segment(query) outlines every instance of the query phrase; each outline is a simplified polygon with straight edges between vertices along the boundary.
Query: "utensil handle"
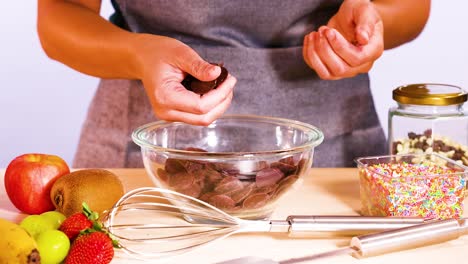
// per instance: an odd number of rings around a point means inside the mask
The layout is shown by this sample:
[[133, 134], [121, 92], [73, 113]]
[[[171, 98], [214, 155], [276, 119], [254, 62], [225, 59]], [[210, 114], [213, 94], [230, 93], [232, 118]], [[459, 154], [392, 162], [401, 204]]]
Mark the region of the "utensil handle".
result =
[[462, 223], [457, 219], [446, 220], [434, 221], [409, 227], [373, 234], [360, 236], [352, 238], [350, 246], [356, 250], [355, 255], [357, 257], [364, 257], [382, 254], [402, 250], [443, 242], [458, 238], [463, 231]]
[[423, 218], [405, 217], [380, 217], [358, 216], [318, 216], [296, 215], [291, 215], [286, 220], [289, 224], [289, 232], [291, 236], [304, 235], [310, 235], [310, 233], [331, 233], [334, 235], [339, 235], [350, 236], [392, 229], [402, 228], [425, 222]]

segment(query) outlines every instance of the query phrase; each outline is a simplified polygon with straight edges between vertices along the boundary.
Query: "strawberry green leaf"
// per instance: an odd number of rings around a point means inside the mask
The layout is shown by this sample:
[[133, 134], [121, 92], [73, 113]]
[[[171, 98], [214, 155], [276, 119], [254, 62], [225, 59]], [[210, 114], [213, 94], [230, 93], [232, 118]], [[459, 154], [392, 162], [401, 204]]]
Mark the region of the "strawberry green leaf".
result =
[[83, 213], [92, 221], [96, 221], [99, 217], [99, 215], [98, 213], [91, 210], [86, 202], [83, 202], [82, 205], [83, 209]]
[[98, 222], [97, 221], [93, 221], [93, 229], [97, 231], [103, 231], [102, 225]]

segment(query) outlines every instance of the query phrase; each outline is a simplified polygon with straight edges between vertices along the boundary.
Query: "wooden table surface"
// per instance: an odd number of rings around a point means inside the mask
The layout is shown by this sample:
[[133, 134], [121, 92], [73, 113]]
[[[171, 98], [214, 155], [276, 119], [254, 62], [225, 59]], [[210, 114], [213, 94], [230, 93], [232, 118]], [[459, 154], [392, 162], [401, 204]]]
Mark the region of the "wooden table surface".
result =
[[[244, 256], [256, 256], [282, 260], [316, 254], [339, 248], [349, 244], [350, 238], [290, 238], [286, 234], [257, 233], [253, 234], [237, 234], [191, 252], [164, 261], [154, 260], [142, 262], [131, 259], [121, 252], [117, 252], [112, 263], [214, 263]], [[271, 218], [282, 220], [289, 215], [357, 215], [360, 207], [357, 169], [351, 168], [312, 168], [309, 173], [294, 185], [293, 189], [282, 197], [277, 208]], [[357, 259], [349, 255], [343, 255], [325, 259], [307, 262], [311, 263], [442, 263], [466, 263], [468, 259], [468, 235], [458, 239], [440, 244], [362, 259]], [[143, 169], [111, 169], [123, 182], [127, 191], [140, 187], [153, 186], [151, 181]], [[4, 170], [0, 170], [0, 217], [18, 222], [26, 216], [20, 213], [10, 202], [5, 192], [3, 178]], [[465, 216], [468, 216], [468, 206], [465, 205]]]

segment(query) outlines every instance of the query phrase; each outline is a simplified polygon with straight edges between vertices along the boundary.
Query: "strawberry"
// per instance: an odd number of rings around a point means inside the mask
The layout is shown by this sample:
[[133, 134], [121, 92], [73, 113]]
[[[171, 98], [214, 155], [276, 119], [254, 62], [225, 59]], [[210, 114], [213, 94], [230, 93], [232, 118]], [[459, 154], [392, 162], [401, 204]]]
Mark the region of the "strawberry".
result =
[[110, 263], [114, 255], [114, 245], [112, 240], [109, 235], [103, 232], [99, 231], [91, 231], [83, 233], [76, 238], [72, 244], [68, 255], [65, 260], [64, 264], [105, 264]]
[[93, 223], [85, 214], [81, 213], [75, 213], [63, 221], [59, 228], [59, 230], [65, 233], [71, 241], [77, 237], [80, 233], [82, 231], [93, 227]]
[[94, 226], [98, 224], [96, 220], [98, 219], [98, 214], [90, 209], [86, 203], [83, 203], [83, 211], [79, 213], [75, 213], [64, 220], [59, 228], [59, 230], [65, 233], [72, 242], [82, 231], [83, 231], [89, 228], [93, 228]]

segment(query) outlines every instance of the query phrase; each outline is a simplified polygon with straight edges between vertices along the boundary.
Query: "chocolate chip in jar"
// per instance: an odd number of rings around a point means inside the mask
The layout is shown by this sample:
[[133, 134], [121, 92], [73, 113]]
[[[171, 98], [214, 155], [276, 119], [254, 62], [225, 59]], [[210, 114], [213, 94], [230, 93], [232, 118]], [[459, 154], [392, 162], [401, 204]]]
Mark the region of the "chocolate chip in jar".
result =
[[223, 64], [212, 63], [213, 65], [217, 65], [221, 68], [221, 72], [219, 76], [214, 80], [210, 81], [202, 81], [197, 79], [191, 75], [187, 75], [183, 81], [182, 80], [182, 84], [186, 89], [198, 94], [202, 95], [206, 93], [207, 93], [213, 89], [215, 89], [226, 79], [228, 75], [228, 71], [227, 70], [223, 65]]
[[400, 139], [392, 143], [392, 154], [401, 154], [424, 153], [428, 154], [435, 153], [453, 160], [464, 165], [468, 165], [468, 157], [467, 146], [460, 145], [449, 138], [433, 134], [432, 129], [428, 129], [420, 134], [412, 131], [407, 134], [407, 138]]

